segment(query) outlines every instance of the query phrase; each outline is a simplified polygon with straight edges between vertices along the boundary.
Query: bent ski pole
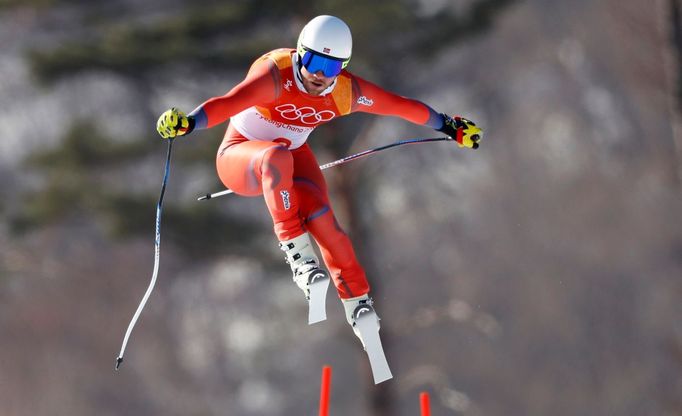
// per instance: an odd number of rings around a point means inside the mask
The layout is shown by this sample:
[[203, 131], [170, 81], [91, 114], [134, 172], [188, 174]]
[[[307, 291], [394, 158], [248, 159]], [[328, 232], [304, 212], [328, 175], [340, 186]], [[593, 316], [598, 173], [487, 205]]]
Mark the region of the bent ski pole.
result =
[[156, 232], [155, 239], [155, 256], [153, 272], [151, 281], [126, 331], [119, 355], [116, 361], [115, 369], [118, 370], [123, 360], [123, 356], [130, 336], [133, 329], [155, 285], [158, 276], [160, 253], [160, 240], [161, 236], [160, 232], [161, 218], [163, 199], [169, 175], [173, 140], [172, 137], [169, 141], [163, 180], [159, 199], [156, 210], [156, 222], [155, 228]]
[[[419, 138], [403, 140], [386, 145], [360, 152], [320, 166], [320, 169], [323, 170], [350, 162], [393, 147], [410, 144], [416, 144], [440, 141], [455, 141], [449, 137], [439, 137], [437, 138]], [[201, 196], [197, 200], [202, 201], [230, 194], [235, 191], [228, 189], [226, 190]]]

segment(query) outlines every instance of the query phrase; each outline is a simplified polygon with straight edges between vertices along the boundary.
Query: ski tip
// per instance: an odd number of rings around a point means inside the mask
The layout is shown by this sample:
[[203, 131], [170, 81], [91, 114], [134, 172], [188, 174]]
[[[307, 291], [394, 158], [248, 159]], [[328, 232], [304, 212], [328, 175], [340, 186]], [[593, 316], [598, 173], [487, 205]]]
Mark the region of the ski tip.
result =
[[308, 325], [312, 325], [317, 323], [325, 321], [327, 319], [326, 315], [322, 316], [318, 316], [310, 317], [309, 316]]
[[115, 370], [118, 371], [123, 361], [123, 357], [121, 357], [119, 356], [116, 360]]
[[211, 199], [211, 195], [209, 194], [207, 194], [198, 198], [196, 199], [199, 201]]
[[386, 369], [381, 371], [381, 374], [378, 374], [374, 376], [374, 381], [376, 386], [377, 385], [384, 382], [392, 379], [393, 377], [392, 373], [391, 373], [390, 369]]
[[374, 380], [374, 385], [380, 384], [393, 378], [393, 376], [391, 375], [387, 376], [385, 376]]

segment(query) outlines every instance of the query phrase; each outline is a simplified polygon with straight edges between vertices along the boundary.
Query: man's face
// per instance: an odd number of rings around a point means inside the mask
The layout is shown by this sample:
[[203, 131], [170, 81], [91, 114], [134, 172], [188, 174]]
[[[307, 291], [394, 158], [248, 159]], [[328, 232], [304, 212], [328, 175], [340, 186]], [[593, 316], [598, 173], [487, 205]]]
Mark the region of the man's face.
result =
[[334, 81], [336, 77], [325, 77], [322, 71], [318, 71], [318, 72], [314, 74], [309, 72], [305, 67], [301, 66], [301, 73], [303, 80], [303, 85], [309, 95], [318, 96], [331, 85]]

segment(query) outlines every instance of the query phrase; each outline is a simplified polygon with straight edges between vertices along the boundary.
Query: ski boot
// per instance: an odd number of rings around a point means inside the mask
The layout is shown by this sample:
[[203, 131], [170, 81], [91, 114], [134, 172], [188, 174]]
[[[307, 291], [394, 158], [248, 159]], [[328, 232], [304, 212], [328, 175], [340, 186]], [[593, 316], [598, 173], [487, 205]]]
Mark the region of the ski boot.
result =
[[283, 241], [279, 243], [280, 249], [285, 252], [287, 261], [290, 266], [293, 273], [293, 280], [303, 292], [309, 304], [309, 313], [308, 320], [310, 325], [319, 322], [326, 320], [326, 295], [329, 284], [329, 276], [326, 271], [320, 268], [318, 259], [315, 253], [308, 233], [306, 233], [287, 241]]
[[348, 299], [342, 299], [343, 304], [347, 321], [351, 326], [355, 334], [360, 340], [366, 352], [367, 352], [375, 383], [375, 385], [392, 378], [391, 372], [387, 362], [379, 334], [380, 325], [379, 323], [380, 319], [374, 309], [372, 300], [367, 294], [359, 297]]

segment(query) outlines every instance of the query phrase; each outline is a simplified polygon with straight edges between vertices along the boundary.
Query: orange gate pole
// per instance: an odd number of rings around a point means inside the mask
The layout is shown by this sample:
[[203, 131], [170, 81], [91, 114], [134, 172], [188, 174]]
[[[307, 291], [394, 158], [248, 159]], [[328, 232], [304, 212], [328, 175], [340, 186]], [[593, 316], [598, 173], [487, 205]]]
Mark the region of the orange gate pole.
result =
[[429, 416], [431, 415], [430, 411], [429, 398], [429, 394], [425, 392], [421, 392], [420, 395], [421, 412], [421, 416]]
[[330, 395], [331, 377], [332, 368], [329, 366], [325, 366], [323, 367], [321, 384], [320, 401], [319, 416], [328, 416], [329, 402]]

